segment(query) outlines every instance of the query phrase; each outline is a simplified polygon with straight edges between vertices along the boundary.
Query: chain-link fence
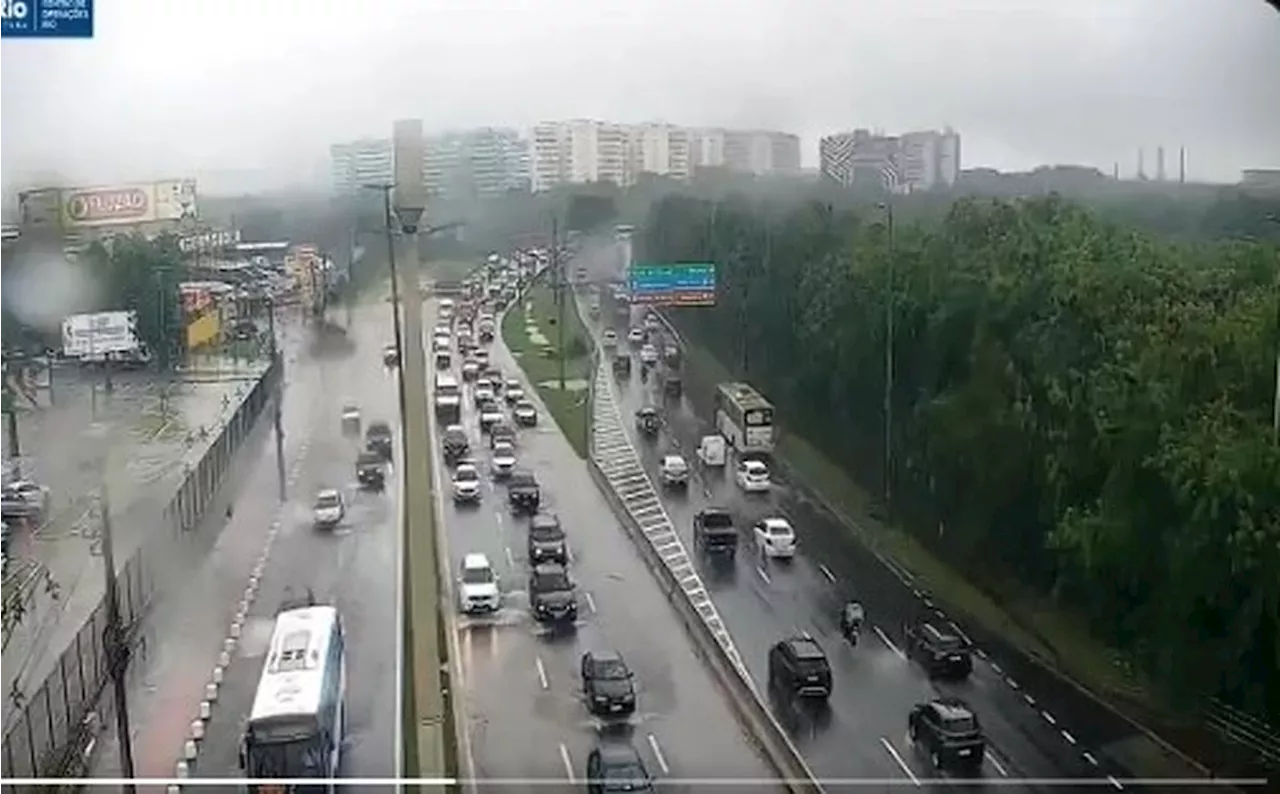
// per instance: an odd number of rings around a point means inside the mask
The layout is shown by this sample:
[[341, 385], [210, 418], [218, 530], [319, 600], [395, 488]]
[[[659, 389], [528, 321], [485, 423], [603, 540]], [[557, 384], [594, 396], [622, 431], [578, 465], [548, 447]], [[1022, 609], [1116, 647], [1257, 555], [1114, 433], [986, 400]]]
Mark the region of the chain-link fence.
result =
[[[30, 699], [12, 703], [22, 713], [5, 732], [3, 746], [3, 774], [9, 778], [66, 777], [83, 773], [85, 744], [103, 718], [98, 702], [109, 681], [109, 662], [104, 644], [108, 629], [105, 594], [44, 682]], [[117, 574], [120, 616], [127, 643], [135, 640], [140, 622], [158, 594], [162, 562], [173, 541], [194, 530], [215, 496], [233, 458], [277, 388], [281, 370], [278, 360], [259, 378], [197, 465], [188, 471], [185, 480], [163, 511], [165, 532], [157, 533], [140, 546]]]

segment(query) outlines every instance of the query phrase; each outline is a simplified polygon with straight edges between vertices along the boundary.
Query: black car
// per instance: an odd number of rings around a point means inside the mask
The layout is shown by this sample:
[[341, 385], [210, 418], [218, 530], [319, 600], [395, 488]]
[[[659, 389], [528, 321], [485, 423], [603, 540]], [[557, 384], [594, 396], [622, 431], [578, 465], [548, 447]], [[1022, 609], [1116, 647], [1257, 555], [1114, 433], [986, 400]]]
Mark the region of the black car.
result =
[[540, 505], [540, 487], [532, 472], [521, 469], [512, 473], [508, 482], [508, 502], [514, 512], [521, 512], [531, 514], [536, 513]]
[[383, 355], [384, 366], [391, 367], [397, 366], [399, 362], [399, 355], [397, 347], [393, 345], [389, 345], [384, 348]]
[[588, 756], [586, 767], [587, 789], [592, 794], [603, 794], [603, 792], [646, 792], [654, 790], [653, 781], [639, 753], [631, 745], [611, 742], [596, 746]]
[[633, 713], [636, 707], [636, 695], [632, 673], [618, 652], [594, 652], [588, 651], [581, 656], [581, 673], [584, 697], [589, 710], [595, 715], [623, 715]]
[[469, 441], [463, 427], [454, 425], [447, 428], [444, 433], [443, 444], [446, 463], [455, 463], [465, 457], [469, 451]]
[[644, 407], [636, 412], [636, 425], [639, 430], [646, 435], [651, 436], [656, 436], [659, 431], [661, 422], [657, 410], [651, 407]]
[[779, 641], [771, 647], [768, 657], [768, 673], [770, 685], [783, 692], [801, 697], [827, 699], [831, 692], [833, 682], [831, 668], [825, 653], [815, 640], [807, 636], [797, 636]]
[[627, 376], [631, 374], [632, 364], [630, 355], [623, 353], [619, 353], [613, 358], [612, 365], [612, 369], [615, 374], [621, 376]]
[[950, 770], [972, 774], [980, 771], [983, 764], [986, 744], [978, 718], [963, 700], [956, 698], [940, 698], [915, 705], [908, 718], [908, 735], [912, 743], [926, 751], [935, 769]]
[[390, 460], [392, 456], [392, 432], [387, 422], [379, 420], [371, 423], [366, 431], [366, 448], [371, 451], [381, 456], [383, 460]]
[[967, 642], [957, 635], [929, 622], [924, 622], [907, 626], [905, 631], [907, 655], [921, 665], [931, 677], [966, 679], [973, 670], [972, 652]]
[[716, 554], [725, 554], [731, 557], [735, 555], [738, 541], [738, 535], [732, 515], [727, 508], [711, 506], [699, 511], [694, 516], [693, 534], [695, 547], [705, 552]]
[[545, 562], [552, 562], [560, 564], [568, 564], [568, 555], [567, 540], [558, 518], [554, 514], [539, 512], [532, 517], [527, 537], [527, 554], [530, 563], [535, 565]]
[[357, 457], [356, 464], [357, 479], [361, 487], [372, 490], [381, 491], [385, 486], [385, 479], [384, 460], [378, 453], [367, 450]]
[[576, 588], [563, 565], [544, 563], [533, 567], [529, 580], [529, 591], [530, 605], [535, 619], [541, 622], [560, 622], [577, 620]]
[[674, 375], [669, 375], [664, 378], [663, 385], [663, 391], [665, 396], [671, 398], [680, 398], [683, 389], [681, 377]]

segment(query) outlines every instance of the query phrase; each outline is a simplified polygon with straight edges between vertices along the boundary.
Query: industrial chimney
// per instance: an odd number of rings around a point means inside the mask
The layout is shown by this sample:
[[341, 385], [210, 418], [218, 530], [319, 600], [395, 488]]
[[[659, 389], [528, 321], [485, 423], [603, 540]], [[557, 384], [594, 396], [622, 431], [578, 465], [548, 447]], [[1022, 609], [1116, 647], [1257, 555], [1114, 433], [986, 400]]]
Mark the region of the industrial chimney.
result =
[[1165, 151], [1163, 145], [1157, 148], [1157, 181], [1163, 182], [1166, 180], [1165, 159], [1164, 155]]
[[1144, 149], [1139, 148], [1138, 152], [1137, 171], [1137, 179], [1140, 181], [1146, 181], [1147, 177], [1145, 172], [1144, 159]]
[[1184, 146], [1180, 148], [1179, 175], [1179, 184], [1185, 184], [1186, 176], [1186, 148]]

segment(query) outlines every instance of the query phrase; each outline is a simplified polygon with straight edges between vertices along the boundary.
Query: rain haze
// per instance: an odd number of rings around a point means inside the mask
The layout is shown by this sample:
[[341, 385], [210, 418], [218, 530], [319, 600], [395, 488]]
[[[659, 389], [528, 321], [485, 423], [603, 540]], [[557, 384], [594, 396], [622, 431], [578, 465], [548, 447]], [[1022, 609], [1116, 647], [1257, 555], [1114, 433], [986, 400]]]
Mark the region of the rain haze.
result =
[[386, 135], [396, 117], [422, 118], [428, 130], [494, 125], [522, 127], [547, 119], [587, 117], [621, 121], [663, 120], [685, 125], [769, 128], [801, 134], [806, 165], [814, 165], [818, 136], [855, 127], [894, 130], [952, 126], [964, 135], [964, 165], [1023, 170], [1044, 163], [1082, 163], [1109, 171], [1114, 161], [1131, 170], [1139, 148], [1186, 146], [1196, 180], [1236, 181], [1242, 168], [1280, 163], [1280, 18], [1260, 0], [1088, 0], [1064, 5], [1034, 0], [824, 0], [697, 2], [379, 0], [369, 4], [318, 4], [309, 0], [131, 1], [98, 4], [95, 37], [89, 41], [6, 41], [3, 50], [3, 175], [6, 192], [37, 182], [86, 183], [191, 175], [212, 191], [324, 185], [328, 144], [363, 136]]

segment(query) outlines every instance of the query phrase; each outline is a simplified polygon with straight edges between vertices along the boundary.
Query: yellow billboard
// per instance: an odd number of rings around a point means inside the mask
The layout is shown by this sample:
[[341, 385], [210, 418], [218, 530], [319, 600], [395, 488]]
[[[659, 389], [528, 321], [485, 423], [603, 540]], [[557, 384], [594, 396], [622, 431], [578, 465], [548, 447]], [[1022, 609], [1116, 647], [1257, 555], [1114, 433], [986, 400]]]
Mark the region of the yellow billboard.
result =
[[220, 313], [215, 309], [207, 311], [201, 316], [189, 322], [186, 329], [188, 350], [196, 350], [200, 348], [217, 342], [221, 331]]
[[70, 228], [138, 224], [156, 221], [196, 219], [196, 184], [194, 180], [164, 180], [155, 182], [93, 187], [63, 189], [58, 193], [62, 226]]

